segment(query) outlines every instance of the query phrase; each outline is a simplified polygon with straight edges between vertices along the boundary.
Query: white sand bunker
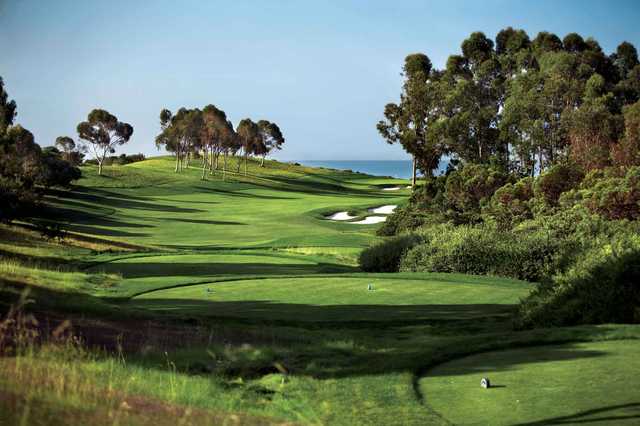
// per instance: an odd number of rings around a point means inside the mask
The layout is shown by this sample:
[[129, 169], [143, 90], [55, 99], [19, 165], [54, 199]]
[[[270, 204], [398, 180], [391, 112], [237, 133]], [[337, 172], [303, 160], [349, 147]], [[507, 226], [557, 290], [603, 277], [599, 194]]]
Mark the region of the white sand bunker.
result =
[[385, 216], [369, 216], [364, 219], [359, 221], [353, 222], [349, 222], [347, 223], [354, 224], [374, 224], [378, 223], [383, 222], [385, 221], [387, 217]]
[[397, 207], [397, 205], [386, 205], [375, 208], [368, 210], [373, 213], [380, 214], [391, 214]]
[[401, 188], [397, 186], [395, 187], [387, 187], [381, 189], [384, 191], [396, 191], [401, 189]]
[[350, 220], [356, 217], [357, 216], [351, 216], [347, 211], [343, 211], [341, 212], [337, 212], [327, 217], [327, 219], [331, 220], [342, 221]]

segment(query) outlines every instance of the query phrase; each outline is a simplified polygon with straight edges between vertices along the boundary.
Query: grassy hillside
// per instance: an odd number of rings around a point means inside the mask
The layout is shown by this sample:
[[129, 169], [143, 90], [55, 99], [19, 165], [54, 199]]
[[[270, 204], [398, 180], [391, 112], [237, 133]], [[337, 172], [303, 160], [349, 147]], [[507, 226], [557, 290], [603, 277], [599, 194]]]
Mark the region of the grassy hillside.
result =
[[[468, 401], [488, 404], [480, 423], [512, 407], [511, 391], [521, 399], [541, 397], [528, 389], [528, 375], [537, 375], [532, 366], [549, 365], [548, 375], [565, 365], [555, 396], [584, 379], [583, 370], [598, 350], [598, 362], [608, 363], [610, 374], [597, 384], [606, 391], [554, 406], [545, 418], [582, 419], [577, 413], [592, 408], [629, 404], [629, 396], [619, 391], [619, 377], [632, 374], [636, 364], [618, 361], [638, 355], [638, 345], [616, 345], [607, 341], [639, 338], [640, 328], [632, 326], [590, 326], [514, 332], [509, 318], [514, 305], [535, 285], [503, 278], [431, 273], [369, 274], [358, 271], [356, 255], [375, 240], [377, 226], [329, 221], [325, 215], [343, 210], [363, 219], [373, 207], [405, 203], [410, 191], [382, 191], [385, 185], [407, 185], [404, 181], [268, 161], [263, 169], [252, 161], [248, 175], [218, 172], [203, 181], [197, 163], [179, 175], [174, 173], [172, 158], [160, 157], [133, 164], [105, 168], [105, 176], [98, 177], [93, 166], [83, 168], [84, 178], [70, 191], [51, 191], [46, 198], [47, 206], [33, 223], [59, 224], [65, 233], [62, 239], [45, 240], [29, 223], [0, 227], [0, 299], [3, 315], [0, 329], [0, 424], [269, 424], [280, 423], [323, 424], [446, 424], [460, 421], [460, 412], [470, 418], [477, 407]], [[502, 385], [494, 402], [473, 392], [485, 373]], [[507, 419], [520, 422], [540, 420], [541, 405], [533, 405]], [[565, 345], [549, 351], [529, 347], [583, 341], [595, 346]], [[448, 385], [450, 376], [465, 375], [461, 386]], [[440, 363], [473, 354], [480, 358], [467, 358], [437, 367]], [[519, 347], [510, 351], [484, 352]]]
[[162, 157], [124, 166], [114, 166], [105, 170], [105, 175], [99, 178], [94, 167], [83, 169], [84, 176], [75, 191], [54, 194], [47, 200], [58, 209], [55, 213], [60, 220], [68, 223], [67, 230], [83, 234], [97, 235], [110, 239], [170, 250], [197, 249], [316, 246], [321, 247], [364, 247], [371, 239], [371, 233], [361, 226], [320, 220], [324, 213], [345, 209], [364, 214], [367, 208], [387, 204], [396, 204], [406, 199], [406, 189], [401, 193], [381, 190], [381, 185], [392, 181], [354, 173], [310, 168], [269, 161], [263, 169], [255, 162], [251, 163], [249, 175], [229, 173], [226, 180], [218, 172], [204, 181], [200, 179], [201, 171], [195, 166], [179, 174], [172, 173], [172, 159]]

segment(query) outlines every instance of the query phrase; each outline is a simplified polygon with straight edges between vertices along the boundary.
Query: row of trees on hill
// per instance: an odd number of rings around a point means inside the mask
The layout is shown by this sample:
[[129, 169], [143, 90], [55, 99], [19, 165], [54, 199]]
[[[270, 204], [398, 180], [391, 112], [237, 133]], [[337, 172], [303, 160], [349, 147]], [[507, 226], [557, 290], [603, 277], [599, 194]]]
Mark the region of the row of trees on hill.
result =
[[[244, 170], [246, 175], [249, 156], [258, 156], [262, 158], [261, 165], [263, 167], [265, 158], [271, 151], [281, 149], [285, 140], [278, 126], [274, 123], [264, 120], [255, 122], [248, 118], [241, 120], [235, 128], [224, 112], [213, 105], [208, 105], [201, 109], [193, 109], [181, 108], [175, 114], [164, 108], [160, 114], [161, 133], [156, 137], [156, 145], [174, 153], [176, 160], [175, 173], [179, 172], [185, 167], [189, 167], [189, 161], [196, 156], [201, 158], [202, 180], [206, 179], [207, 173], [211, 174], [219, 169], [220, 157], [222, 156], [223, 179], [226, 178], [228, 156], [241, 154], [244, 159]], [[240, 172], [240, 161], [238, 161], [236, 172]]]
[[558, 163], [570, 160], [586, 171], [614, 164], [627, 165], [639, 163], [640, 85], [640, 65], [636, 48], [628, 42], [621, 43], [613, 54], [606, 54], [596, 40], [572, 33], [561, 39], [556, 34], [541, 32], [532, 41], [525, 31], [509, 27], [499, 32], [494, 41], [479, 32], [472, 33], [461, 45], [461, 53], [449, 56], [445, 69], [435, 69], [427, 55], [420, 53], [407, 55], [403, 69], [404, 80], [399, 102], [385, 105], [384, 118], [377, 125], [378, 130], [388, 143], [399, 143], [414, 159], [416, 165], [429, 177], [437, 167], [442, 157], [449, 158], [452, 164], [490, 164], [520, 175], [534, 176]]
[[[142, 154], [113, 156], [117, 148], [130, 140], [134, 130], [130, 124], [119, 120], [116, 116], [103, 109], [94, 109], [88, 114], [87, 119], [77, 124], [78, 143], [68, 136], [58, 136], [53, 146], [42, 148], [36, 143], [31, 132], [14, 122], [18, 107], [5, 90], [3, 81], [0, 76], [0, 200], [0, 220], [10, 220], [16, 217], [23, 217], [37, 205], [41, 194], [38, 189], [54, 186], [64, 187], [81, 177], [80, 165], [84, 162], [85, 154], [92, 153], [92, 162], [98, 166], [98, 174], [102, 176], [104, 164], [116, 163], [123, 164], [144, 159]], [[247, 118], [240, 121], [235, 129], [225, 113], [213, 105], [208, 105], [202, 109], [180, 109], [174, 114], [164, 108], [160, 115], [161, 132], [156, 139], [156, 145], [176, 155], [176, 173], [189, 166], [190, 159], [197, 157], [202, 159], [202, 179], [219, 169], [220, 157], [222, 157], [223, 178], [226, 178], [228, 156], [243, 155], [246, 175], [249, 155], [261, 157], [263, 167], [265, 158], [272, 151], [281, 149], [285, 141], [282, 132], [276, 124], [265, 120], [255, 122]], [[240, 172], [241, 162], [237, 161], [236, 173]]]

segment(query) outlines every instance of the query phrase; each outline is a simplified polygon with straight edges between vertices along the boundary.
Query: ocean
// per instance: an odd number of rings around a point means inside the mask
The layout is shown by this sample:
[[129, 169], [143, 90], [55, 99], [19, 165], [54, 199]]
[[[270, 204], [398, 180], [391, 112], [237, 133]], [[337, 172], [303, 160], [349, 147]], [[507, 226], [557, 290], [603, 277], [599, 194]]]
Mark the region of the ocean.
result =
[[[323, 167], [344, 170], [351, 170], [378, 176], [388, 176], [405, 179], [410, 179], [412, 172], [412, 162], [409, 160], [334, 160], [299, 160], [295, 162], [305, 165], [315, 167]], [[446, 164], [441, 169], [446, 168]]]
[[335, 160], [337, 161], [328, 160], [324, 161], [320, 160], [299, 160], [298, 163], [309, 166], [316, 167], [323, 167], [344, 170], [350, 170], [380, 176], [389, 176], [399, 178], [407, 179], [411, 178], [412, 168], [412, 162], [409, 160], [392, 160], [388, 161], [382, 160]]

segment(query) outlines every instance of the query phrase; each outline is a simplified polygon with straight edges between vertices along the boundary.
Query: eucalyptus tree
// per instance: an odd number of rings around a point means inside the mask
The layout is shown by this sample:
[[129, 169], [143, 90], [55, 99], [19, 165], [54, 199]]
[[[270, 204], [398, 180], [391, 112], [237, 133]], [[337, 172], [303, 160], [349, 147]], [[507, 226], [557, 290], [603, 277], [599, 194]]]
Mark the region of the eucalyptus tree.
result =
[[461, 52], [450, 56], [443, 70], [434, 70], [425, 54], [408, 55], [403, 70], [404, 79], [399, 102], [386, 104], [383, 118], [376, 127], [387, 143], [400, 143], [426, 173], [436, 166], [441, 155], [447, 154], [457, 164], [485, 164], [502, 168], [519, 174], [532, 176], [570, 158], [582, 168], [591, 169], [613, 164], [631, 164], [635, 162], [635, 138], [625, 135], [623, 113], [631, 114], [628, 123], [635, 123], [630, 107], [640, 100], [640, 61], [635, 47], [627, 42], [621, 43], [613, 54], [607, 56], [596, 40], [571, 32], [562, 39], [553, 33], [541, 31], [532, 41], [525, 31], [508, 27], [499, 32], [493, 42], [480, 32], [473, 33], [461, 43]]
[[8, 127], [12, 125], [15, 117], [17, 113], [17, 106], [14, 100], [8, 100], [8, 94], [5, 89], [4, 84], [2, 77], [0, 77], [0, 135], [4, 134]]
[[76, 165], [80, 164], [82, 160], [83, 153], [81, 152], [82, 148], [76, 145], [75, 141], [71, 137], [67, 136], [60, 136], [56, 138], [54, 145], [61, 151], [63, 159], [66, 161]]
[[[247, 175], [248, 169], [248, 156], [254, 153], [256, 149], [262, 142], [261, 130], [259, 126], [249, 118], [245, 118], [239, 122], [236, 130], [242, 150], [243, 151], [245, 175]], [[240, 165], [238, 162], [238, 173]]]
[[180, 151], [180, 146], [176, 129], [173, 125], [174, 119], [173, 113], [167, 109], [162, 109], [159, 116], [160, 119], [161, 133], [155, 137], [155, 142], [156, 146], [159, 150], [162, 146], [166, 151], [174, 153], [176, 159], [176, 163], [174, 172], [178, 174], [180, 163], [181, 154]]
[[102, 109], [95, 109], [88, 114], [87, 120], [78, 124], [77, 129], [79, 137], [85, 141], [92, 150], [98, 163], [98, 174], [102, 175], [103, 164], [107, 154], [111, 154], [115, 152], [115, 148], [128, 142], [133, 133], [133, 127], [129, 124], [118, 120], [117, 117]]
[[193, 150], [201, 146], [202, 126], [202, 114], [200, 110], [196, 109], [191, 109], [181, 108], [173, 115], [169, 110], [163, 109], [160, 114], [161, 133], [156, 138], [156, 145], [158, 148], [163, 147], [169, 152], [173, 152], [176, 158], [175, 173], [181, 172], [183, 168], [188, 167], [188, 159]]
[[204, 147], [205, 151], [204, 156], [204, 161], [209, 160], [208, 166], [211, 173], [218, 168], [218, 162], [220, 154], [224, 155], [223, 178], [226, 176], [226, 160], [227, 154], [230, 148], [230, 143], [235, 139], [235, 133], [232, 124], [227, 118], [225, 112], [212, 105], [207, 105], [202, 111]]
[[280, 150], [285, 142], [283, 134], [277, 124], [264, 120], [260, 120], [257, 124], [260, 130], [260, 143], [254, 148], [255, 154], [261, 156], [261, 162], [260, 166], [264, 168], [264, 161], [266, 156], [274, 150]]
[[438, 117], [437, 91], [438, 73], [432, 72], [432, 65], [430, 59], [422, 53], [407, 55], [403, 69], [404, 81], [399, 104], [391, 103], [386, 105], [384, 112], [385, 119], [377, 122], [377, 129], [389, 144], [399, 143], [408, 154], [412, 155], [412, 186], [415, 186], [417, 166], [429, 177], [433, 171], [438, 166], [443, 150], [437, 138], [432, 137], [429, 131], [429, 127]]
[[442, 137], [446, 138], [448, 149], [464, 162], [475, 163], [487, 163], [496, 156], [503, 158], [505, 149], [500, 140], [497, 128], [500, 107], [504, 96], [504, 78], [500, 63], [494, 49], [494, 43], [481, 32], [474, 32], [461, 45], [462, 55], [454, 55], [449, 58], [442, 82], [444, 86]]

